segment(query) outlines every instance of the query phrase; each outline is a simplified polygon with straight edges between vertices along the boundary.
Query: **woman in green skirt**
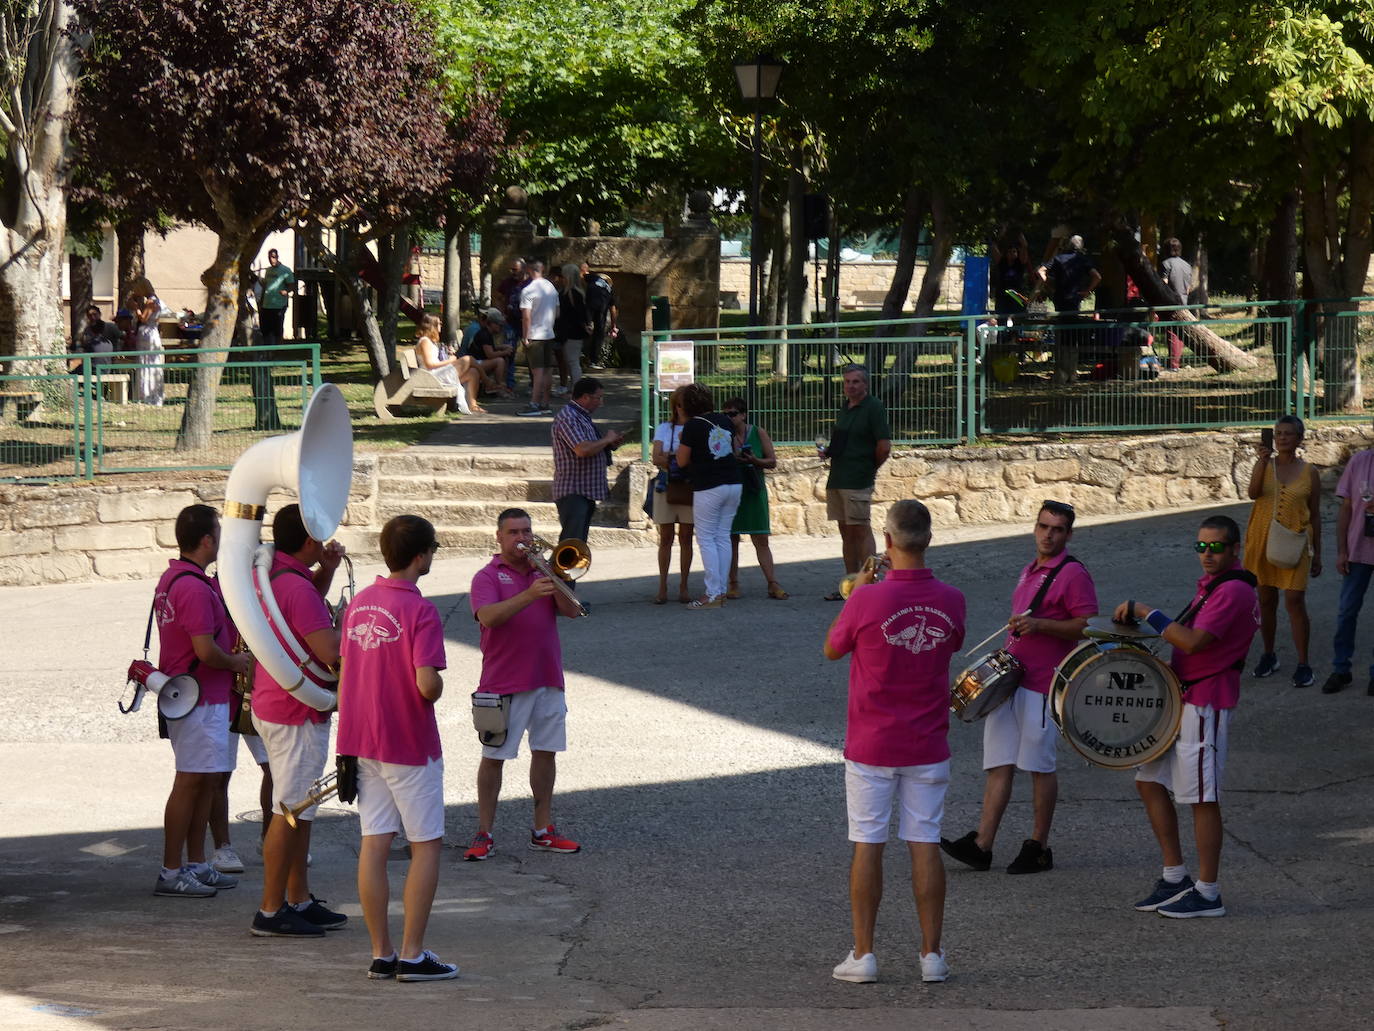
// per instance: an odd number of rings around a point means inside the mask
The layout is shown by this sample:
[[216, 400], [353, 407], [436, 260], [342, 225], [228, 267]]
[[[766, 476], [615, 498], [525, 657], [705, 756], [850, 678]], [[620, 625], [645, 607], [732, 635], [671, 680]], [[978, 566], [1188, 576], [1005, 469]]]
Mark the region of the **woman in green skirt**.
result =
[[725, 401], [722, 411], [733, 420], [735, 428], [735, 444], [742, 464], [743, 488], [740, 504], [731, 527], [732, 556], [726, 597], [731, 599], [740, 597], [738, 580], [740, 535], [749, 535], [753, 541], [759, 566], [766, 579], [768, 598], [786, 600], [789, 594], [776, 582], [774, 564], [770, 543], [770, 527], [768, 501], [764, 471], [776, 467], [776, 456], [771, 438], [761, 427], [749, 423], [747, 403], [739, 397]]

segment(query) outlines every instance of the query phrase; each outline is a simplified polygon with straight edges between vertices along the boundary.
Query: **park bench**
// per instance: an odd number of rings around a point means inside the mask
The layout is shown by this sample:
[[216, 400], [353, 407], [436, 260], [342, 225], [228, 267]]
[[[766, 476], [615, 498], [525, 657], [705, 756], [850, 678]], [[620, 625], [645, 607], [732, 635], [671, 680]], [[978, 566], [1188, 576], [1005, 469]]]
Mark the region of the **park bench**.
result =
[[882, 308], [887, 296], [888, 290], [854, 290], [853, 295], [853, 302], [852, 307], [857, 309]]
[[107, 399], [121, 405], [127, 405], [129, 401], [130, 375], [126, 373], [100, 372], [95, 376]]
[[42, 393], [18, 386], [0, 386], [0, 420], [4, 420], [7, 409], [12, 406], [16, 420], [21, 421], [28, 418], [42, 403]]
[[451, 387], [442, 383], [431, 373], [419, 367], [413, 348], [398, 348], [396, 367], [374, 387], [374, 409], [380, 420], [389, 421], [399, 417], [405, 408], [428, 408], [432, 413], [444, 409], [467, 413], [462, 387]]

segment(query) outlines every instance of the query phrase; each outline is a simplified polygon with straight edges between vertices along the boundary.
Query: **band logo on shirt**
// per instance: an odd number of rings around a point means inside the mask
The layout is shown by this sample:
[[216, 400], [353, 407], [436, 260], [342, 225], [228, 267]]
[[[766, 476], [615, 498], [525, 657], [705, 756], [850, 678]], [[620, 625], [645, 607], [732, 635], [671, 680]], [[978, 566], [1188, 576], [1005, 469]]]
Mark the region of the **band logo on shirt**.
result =
[[170, 625], [177, 619], [175, 609], [167, 592], [156, 594], [154, 603], [157, 621], [160, 627]]
[[349, 640], [364, 651], [373, 650], [400, 639], [401, 628], [398, 620], [389, 610], [377, 605], [356, 606], [353, 611], [359, 617], [349, 628], [347, 634]]
[[905, 648], [915, 655], [935, 649], [950, 637], [953, 629], [953, 620], [943, 611], [922, 606], [914, 606], [902, 609], [888, 617], [882, 624], [880, 629], [889, 645]]
[[498, 581], [505, 584], [513, 584], [514, 580], [508, 573], [503, 570], [498, 570], [497, 575]]

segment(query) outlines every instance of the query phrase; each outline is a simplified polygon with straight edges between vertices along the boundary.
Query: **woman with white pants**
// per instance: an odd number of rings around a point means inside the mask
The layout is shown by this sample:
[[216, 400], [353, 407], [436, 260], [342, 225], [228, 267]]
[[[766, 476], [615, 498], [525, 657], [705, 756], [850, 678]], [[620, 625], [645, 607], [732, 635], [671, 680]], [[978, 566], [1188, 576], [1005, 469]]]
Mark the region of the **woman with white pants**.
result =
[[695, 534], [705, 570], [705, 596], [688, 605], [693, 609], [719, 608], [724, 604], [731, 558], [731, 526], [742, 495], [740, 468], [735, 452], [733, 420], [715, 410], [710, 390], [695, 382], [682, 388], [681, 406], [688, 418], [682, 430], [677, 456], [678, 466], [685, 471], [692, 485]]

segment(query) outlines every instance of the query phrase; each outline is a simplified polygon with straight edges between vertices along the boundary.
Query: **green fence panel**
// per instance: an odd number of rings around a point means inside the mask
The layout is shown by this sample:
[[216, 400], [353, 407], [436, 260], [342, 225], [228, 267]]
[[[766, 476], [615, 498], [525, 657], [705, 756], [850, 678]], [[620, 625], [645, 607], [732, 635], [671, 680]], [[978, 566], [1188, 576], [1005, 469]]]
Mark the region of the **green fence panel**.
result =
[[[89, 389], [91, 374], [89, 356], [0, 356], [0, 482], [68, 480], [86, 476], [86, 445], [91, 416]], [[69, 363], [77, 367], [69, 373]]]
[[1304, 378], [1302, 395], [1308, 417], [1326, 421], [1366, 421], [1374, 411], [1374, 311], [1319, 311], [1308, 305], [1308, 325], [1311, 329], [1299, 363]]

